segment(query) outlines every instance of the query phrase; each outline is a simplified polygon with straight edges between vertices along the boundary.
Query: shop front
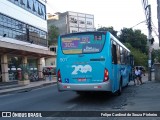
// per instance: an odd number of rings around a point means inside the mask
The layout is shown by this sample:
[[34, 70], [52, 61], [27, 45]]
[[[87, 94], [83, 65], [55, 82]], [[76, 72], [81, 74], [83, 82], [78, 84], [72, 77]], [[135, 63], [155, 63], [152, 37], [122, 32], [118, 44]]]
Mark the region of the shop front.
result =
[[1, 56], [0, 63], [0, 82], [6, 82], [16, 80], [20, 79], [19, 78], [19, 73], [21, 69], [20, 65], [26, 65], [29, 67], [30, 71], [29, 77], [31, 78], [34, 74], [34, 78], [36, 78], [37, 77], [39, 79], [43, 78], [42, 69], [43, 71], [42, 64], [42, 59], [45, 58], [54, 57], [56, 56], [55, 53], [48, 50], [38, 49], [39, 48], [34, 48], [27, 46], [18, 45], [10, 43], [0, 41], [0, 58]]

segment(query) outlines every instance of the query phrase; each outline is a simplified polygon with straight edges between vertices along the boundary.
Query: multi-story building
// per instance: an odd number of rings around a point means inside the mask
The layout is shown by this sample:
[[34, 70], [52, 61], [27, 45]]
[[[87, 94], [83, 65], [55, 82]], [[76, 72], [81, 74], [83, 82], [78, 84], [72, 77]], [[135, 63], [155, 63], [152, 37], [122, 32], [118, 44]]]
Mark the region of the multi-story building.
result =
[[[45, 65], [47, 66], [51, 66], [56, 67], [56, 57], [49, 57], [51, 58], [46, 58], [45, 61]], [[53, 45], [49, 46], [50, 51], [55, 52], [53, 53], [57, 54], [57, 47], [58, 46]]]
[[59, 30], [60, 34], [64, 34], [78, 32], [90, 31], [94, 31], [95, 30], [94, 25], [94, 15], [82, 13], [73, 12], [69, 11], [62, 13], [57, 13], [57, 16], [53, 17], [51, 15], [51, 19], [49, 16], [49, 20], [48, 18], [47, 23], [49, 28], [52, 24], [53, 25], [59, 28]]
[[[60, 35], [65, 34], [77, 32], [92, 31], [94, 31], [95, 30], [94, 25], [94, 15], [82, 13], [72, 12], [70, 11], [69, 11], [62, 13], [58, 12], [53, 15], [49, 14], [48, 16], [47, 25], [48, 23], [48, 28], [53, 25], [57, 27], [59, 31]], [[45, 62], [47, 66], [53, 65], [51, 66], [56, 66], [56, 59], [54, 58], [50, 58], [46, 59], [46, 62]], [[55, 46], [50, 46], [50, 50], [55, 52], [56, 54], [56, 51], [57, 47]]]
[[43, 58], [46, 57], [50, 57], [56, 55], [52, 52], [48, 50], [47, 31], [46, 9], [46, 4], [44, 0], [1, 0], [0, 3], [0, 55], [1, 59], [0, 60], [0, 81], [3, 82], [11, 80], [16, 80], [18, 79], [17, 74], [17, 70], [19, 70], [20, 64], [28, 64], [30, 68], [35, 68], [38, 70], [38, 74], [39, 78], [42, 78], [42, 66]]

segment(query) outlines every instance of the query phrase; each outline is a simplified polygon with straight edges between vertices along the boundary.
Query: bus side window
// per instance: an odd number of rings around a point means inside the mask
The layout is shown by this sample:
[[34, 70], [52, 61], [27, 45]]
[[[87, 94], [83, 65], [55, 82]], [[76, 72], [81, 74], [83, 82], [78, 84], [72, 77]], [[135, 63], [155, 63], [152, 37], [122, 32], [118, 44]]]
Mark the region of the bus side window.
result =
[[112, 62], [113, 64], [117, 64], [117, 56], [116, 43], [114, 42], [112, 42]]
[[124, 64], [124, 51], [122, 47], [120, 45], [120, 58], [121, 64]]
[[120, 64], [120, 47], [121, 46], [117, 45], [117, 63]]

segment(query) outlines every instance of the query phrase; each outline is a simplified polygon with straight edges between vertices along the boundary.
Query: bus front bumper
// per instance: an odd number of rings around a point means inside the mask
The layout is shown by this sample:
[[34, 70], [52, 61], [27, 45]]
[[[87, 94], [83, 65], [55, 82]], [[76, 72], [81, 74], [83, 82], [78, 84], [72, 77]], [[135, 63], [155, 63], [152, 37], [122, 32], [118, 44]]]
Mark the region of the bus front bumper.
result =
[[94, 83], [90, 84], [92, 83], [88, 84], [90, 83], [84, 84], [72, 84], [70, 83], [71, 84], [67, 83], [59, 83], [57, 84], [59, 92], [60, 91], [112, 91], [111, 86], [112, 85], [108, 82], [104, 82], [102, 83]]

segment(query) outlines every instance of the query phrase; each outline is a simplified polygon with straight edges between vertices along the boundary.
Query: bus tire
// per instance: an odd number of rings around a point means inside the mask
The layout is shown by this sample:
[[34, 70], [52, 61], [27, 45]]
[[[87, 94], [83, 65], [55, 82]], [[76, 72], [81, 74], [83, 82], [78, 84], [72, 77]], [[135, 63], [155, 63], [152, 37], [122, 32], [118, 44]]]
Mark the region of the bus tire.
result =
[[121, 79], [119, 84], [119, 88], [117, 92], [117, 96], [120, 96], [122, 92], [122, 79]]
[[125, 87], [128, 87], [129, 81], [130, 83], [131, 76], [129, 73], [128, 81]]

